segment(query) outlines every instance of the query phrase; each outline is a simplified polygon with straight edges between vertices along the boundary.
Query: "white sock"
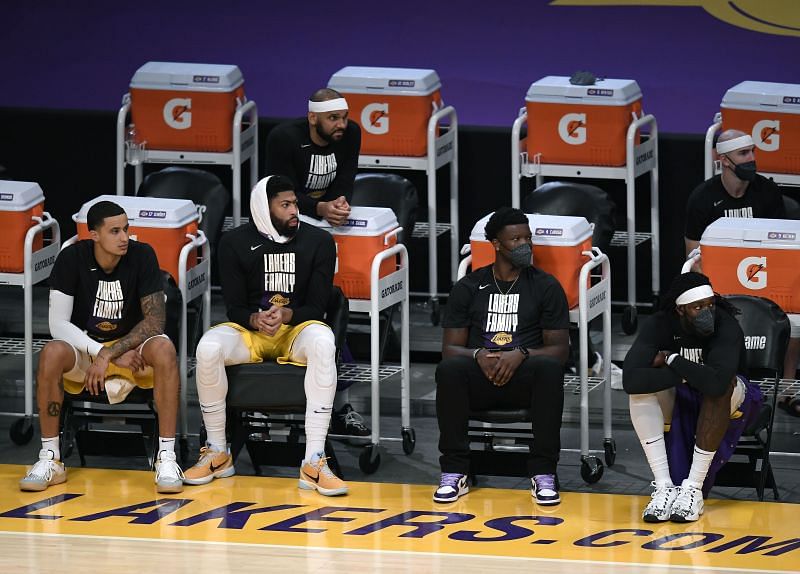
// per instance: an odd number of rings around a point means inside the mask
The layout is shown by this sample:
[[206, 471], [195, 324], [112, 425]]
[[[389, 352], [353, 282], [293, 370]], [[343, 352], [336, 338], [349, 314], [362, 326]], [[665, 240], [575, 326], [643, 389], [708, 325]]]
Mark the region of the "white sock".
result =
[[299, 333], [292, 346], [290, 359], [307, 364], [307, 369], [304, 381], [306, 399], [305, 430], [306, 436], [305, 461], [310, 461], [315, 453], [323, 452], [331, 415], [336, 386], [335, 343], [332, 331], [327, 326], [313, 324], [306, 327]]
[[633, 425], [644, 451], [655, 481], [658, 486], [667, 485], [672, 485], [665, 445], [663, 429], [664, 423], [663, 411], [656, 394], [629, 395], [630, 412]]
[[60, 445], [60, 440], [59, 435], [51, 438], [41, 438], [42, 445], [42, 449], [52, 451], [54, 454], [54, 459], [59, 461], [61, 460]]
[[695, 444], [692, 462], [688, 476], [683, 483], [693, 486], [694, 488], [701, 489], [706, 477], [707, 473], [716, 451], [706, 451], [701, 449]]
[[174, 437], [169, 437], [167, 438], [159, 436], [159, 444], [158, 451], [159, 455], [162, 451], [166, 451], [174, 453], [175, 439]]

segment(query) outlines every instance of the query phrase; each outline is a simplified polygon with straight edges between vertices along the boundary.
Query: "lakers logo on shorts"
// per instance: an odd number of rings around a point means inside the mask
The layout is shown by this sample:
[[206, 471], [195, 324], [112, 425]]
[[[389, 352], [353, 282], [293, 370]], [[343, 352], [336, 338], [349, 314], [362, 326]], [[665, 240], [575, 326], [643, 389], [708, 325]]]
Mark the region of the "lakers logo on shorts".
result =
[[115, 324], [105, 321], [97, 324], [97, 328], [102, 331], [107, 332], [116, 330], [117, 326]]
[[498, 332], [492, 337], [491, 342], [499, 346], [509, 345], [513, 340], [513, 335], [509, 333], [503, 332]]
[[290, 299], [285, 297], [277, 293], [271, 297], [269, 301], [272, 304], [279, 307], [287, 306], [291, 302]]

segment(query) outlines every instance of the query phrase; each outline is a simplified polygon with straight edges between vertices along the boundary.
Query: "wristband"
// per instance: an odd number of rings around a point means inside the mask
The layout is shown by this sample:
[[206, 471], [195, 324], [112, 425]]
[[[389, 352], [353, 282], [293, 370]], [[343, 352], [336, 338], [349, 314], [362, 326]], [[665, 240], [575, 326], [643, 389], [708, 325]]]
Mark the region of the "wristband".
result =
[[677, 353], [673, 353], [666, 357], [665, 359], [665, 363], [669, 366], [671, 366], [672, 362], [680, 355]]
[[475, 349], [473, 353], [473, 359], [477, 361], [478, 355], [479, 352], [484, 349], [483, 347], [479, 347]]
[[524, 358], [526, 358], [529, 356], [529, 352], [527, 348], [522, 346], [518, 346], [514, 348], [523, 355]]

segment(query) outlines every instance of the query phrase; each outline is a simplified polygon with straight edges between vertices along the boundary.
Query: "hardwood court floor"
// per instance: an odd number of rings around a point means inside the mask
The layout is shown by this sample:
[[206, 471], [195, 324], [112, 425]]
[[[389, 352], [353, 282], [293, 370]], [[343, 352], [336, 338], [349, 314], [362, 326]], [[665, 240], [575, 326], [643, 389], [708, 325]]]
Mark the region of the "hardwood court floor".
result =
[[639, 518], [644, 497], [564, 492], [561, 506], [549, 508], [535, 506], [526, 490], [476, 489], [451, 506], [432, 503], [430, 486], [353, 482], [348, 497], [327, 498], [297, 489], [295, 479], [239, 476], [217, 481], [173, 495], [156, 495], [151, 472], [78, 468], [69, 468], [69, 482], [40, 493], [21, 493], [16, 486], [26, 467], [0, 464], [0, 572], [232, 572], [460, 572], [464, 574], [519, 571], [587, 573], [742, 572], [796, 572], [800, 563], [800, 543], [796, 504], [709, 500], [702, 520], [692, 524], [644, 524]]

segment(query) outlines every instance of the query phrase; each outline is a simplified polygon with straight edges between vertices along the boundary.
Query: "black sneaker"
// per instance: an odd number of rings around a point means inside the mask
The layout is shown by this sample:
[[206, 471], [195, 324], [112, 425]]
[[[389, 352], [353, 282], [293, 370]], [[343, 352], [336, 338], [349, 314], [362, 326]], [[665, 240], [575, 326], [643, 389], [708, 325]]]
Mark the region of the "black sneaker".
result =
[[356, 439], [368, 439], [371, 435], [371, 429], [364, 424], [363, 417], [353, 409], [349, 402], [340, 409], [332, 414], [331, 421], [331, 433], [335, 435], [340, 435]]

